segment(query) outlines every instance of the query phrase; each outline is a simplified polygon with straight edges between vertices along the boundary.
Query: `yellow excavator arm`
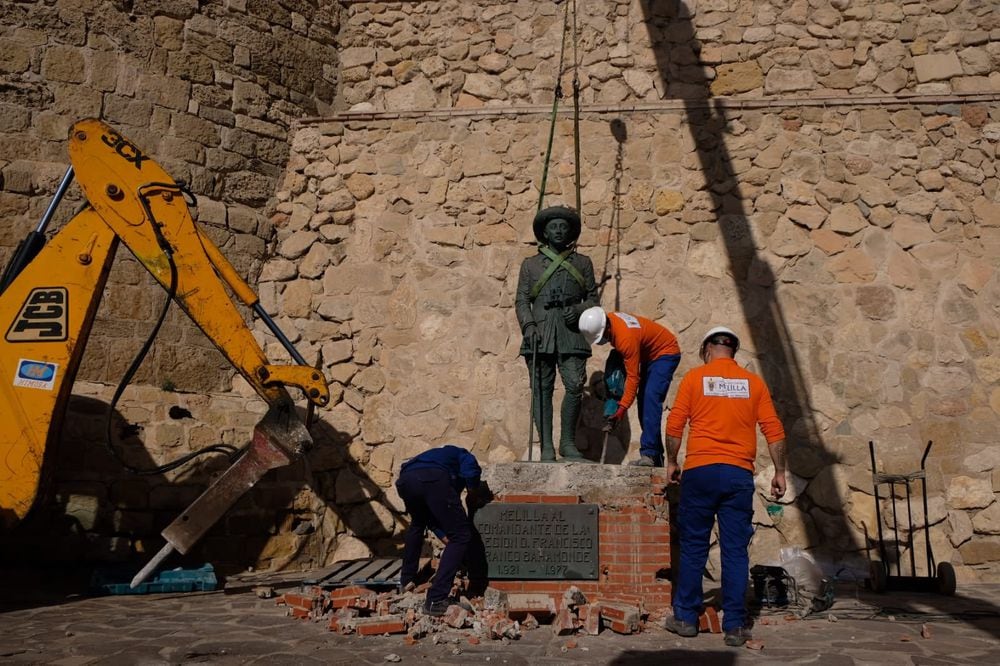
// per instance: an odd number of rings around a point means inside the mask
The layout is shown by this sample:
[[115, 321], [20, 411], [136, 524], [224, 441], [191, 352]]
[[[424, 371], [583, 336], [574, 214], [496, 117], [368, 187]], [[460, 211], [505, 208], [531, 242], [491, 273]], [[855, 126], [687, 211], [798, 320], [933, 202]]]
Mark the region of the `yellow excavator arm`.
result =
[[[0, 282], [0, 403], [5, 417], [0, 420], [0, 523], [9, 528], [22, 520], [37, 498], [46, 446], [55, 439], [118, 244], [123, 242], [270, 406], [244, 455], [163, 533], [168, 545], [144, 570], [146, 576], [174, 549], [184, 553], [245, 492], [269, 469], [287, 464], [312, 443], [285, 387], [300, 388], [313, 408], [327, 405], [330, 396], [323, 373], [307, 364], [259, 304], [257, 296], [193, 220], [186, 199], [186, 190], [129, 140], [99, 120], [87, 119], [74, 124], [68, 137], [71, 167], [42, 223], [15, 256]], [[295, 365], [271, 365], [237, 309], [229, 291], [259, 316], [288, 350]], [[90, 203], [46, 243], [42, 234], [54, 208], [74, 176]]]

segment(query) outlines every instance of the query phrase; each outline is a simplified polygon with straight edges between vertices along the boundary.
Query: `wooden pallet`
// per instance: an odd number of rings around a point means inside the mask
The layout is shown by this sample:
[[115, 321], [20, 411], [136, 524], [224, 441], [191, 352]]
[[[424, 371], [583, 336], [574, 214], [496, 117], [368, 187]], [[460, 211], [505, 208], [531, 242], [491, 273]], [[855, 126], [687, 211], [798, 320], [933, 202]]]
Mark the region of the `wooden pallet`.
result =
[[333, 588], [351, 585], [381, 585], [392, 586], [399, 585], [402, 562], [400, 558], [373, 558], [368, 559], [339, 562], [330, 567], [320, 571], [313, 577], [302, 581], [306, 585], [316, 585], [326, 588]]

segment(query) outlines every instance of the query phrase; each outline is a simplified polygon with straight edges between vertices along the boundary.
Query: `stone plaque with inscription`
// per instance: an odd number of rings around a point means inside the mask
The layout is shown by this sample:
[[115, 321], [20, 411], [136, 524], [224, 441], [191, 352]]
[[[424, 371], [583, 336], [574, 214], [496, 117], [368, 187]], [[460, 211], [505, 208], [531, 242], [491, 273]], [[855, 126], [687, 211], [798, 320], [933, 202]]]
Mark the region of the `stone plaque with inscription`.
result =
[[599, 535], [598, 530], [598, 504], [495, 503], [477, 510], [474, 521], [484, 541], [489, 565], [489, 578], [494, 579], [543, 579], [598, 580]]

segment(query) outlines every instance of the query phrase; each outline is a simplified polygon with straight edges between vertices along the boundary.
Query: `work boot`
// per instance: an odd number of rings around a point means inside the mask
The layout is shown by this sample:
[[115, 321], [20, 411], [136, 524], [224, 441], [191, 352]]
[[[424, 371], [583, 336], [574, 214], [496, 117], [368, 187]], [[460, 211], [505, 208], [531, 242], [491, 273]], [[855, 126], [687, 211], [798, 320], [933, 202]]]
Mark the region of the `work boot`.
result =
[[738, 628], [724, 631], [724, 644], [731, 647], [739, 647], [745, 644], [747, 640], [752, 638], [750, 630], [745, 627], [738, 627]]
[[444, 599], [432, 601], [426, 600], [423, 606], [423, 612], [429, 616], [438, 617], [445, 615], [451, 603], [451, 599]]
[[659, 466], [653, 458], [649, 456], [643, 455], [637, 459], [629, 463], [630, 466], [645, 467], [655, 467]]
[[696, 624], [679, 620], [672, 615], [666, 617], [663, 621], [663, 627], [670, 632], [682, 637], [695, 637], [698, 633], [698, 628]]

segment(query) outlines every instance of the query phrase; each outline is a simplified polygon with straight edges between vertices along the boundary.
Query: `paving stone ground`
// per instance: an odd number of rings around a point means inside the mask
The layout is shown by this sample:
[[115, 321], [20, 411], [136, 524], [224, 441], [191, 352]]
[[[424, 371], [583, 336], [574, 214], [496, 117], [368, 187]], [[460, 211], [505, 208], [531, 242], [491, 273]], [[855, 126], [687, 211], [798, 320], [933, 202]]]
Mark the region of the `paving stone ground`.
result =
[[753, 634], [763, 649], [727, 648], [718, 634], [683, 640], [653, 625], [638, 635], [622, 636], [606, 630], [598, 636], [556, 637], [545, 625], [516, 641], [469, 643], [470, 630], [443, 632], [437, 644], [429, 637], [410, 647], [401, 636], [360, 637], [334, 635], [324, 623], [292, 619], [273, 599], [258, 599], [252, 591], [252, 580], [231, 581], [225, 591], [158, 595], [89, 597], [73, 592], [76, 583], [44, 572], [0, 571], [0, 663], [77, 665], [92, 664], [319, 664], [353, 666], [390, 663], [386, 658], [396, 654], [402, 664], [487, 664], [491, 666], [538, 666], [575, 663], [615, 665], [664, 664], [821, 664], [827, 666], [919, 664], [976, 664], [980, 666], [1000, 663], [1000, 584], [963, 587], [953, 599], [917, 593], [877, 595], [844, 586], [831, 612], [811, 619], [788, 621], [784, 612], [764, 613], [757, 619]]

